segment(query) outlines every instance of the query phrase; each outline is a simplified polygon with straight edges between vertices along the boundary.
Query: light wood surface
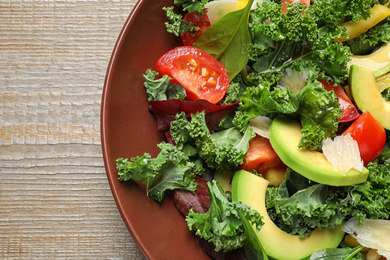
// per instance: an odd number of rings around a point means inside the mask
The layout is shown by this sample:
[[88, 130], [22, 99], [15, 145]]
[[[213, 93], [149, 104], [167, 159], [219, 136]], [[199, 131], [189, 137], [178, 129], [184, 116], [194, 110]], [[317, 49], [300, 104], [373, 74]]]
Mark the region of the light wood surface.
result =
[[122, 27], [137, 0], [0, 0], [0, 259], [145, 259], [128, 232], [117, 209], [108, 184], [102, 157], [100, 135], [100, 109], [102, 89], [106, 71], [112, 50]]

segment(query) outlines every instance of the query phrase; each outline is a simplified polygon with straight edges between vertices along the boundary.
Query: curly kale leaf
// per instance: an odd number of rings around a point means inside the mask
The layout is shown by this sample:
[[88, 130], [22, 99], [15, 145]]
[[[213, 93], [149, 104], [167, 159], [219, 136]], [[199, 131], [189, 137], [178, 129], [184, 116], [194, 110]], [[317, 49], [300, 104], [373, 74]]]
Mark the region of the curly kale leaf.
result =
[[209, 0], [174, 0], [174, 5], [179, 6], [181, 6], [183, 11], [191, 13], [196, 12], [200, 14], [203, 14], [204, 12], [205, 4], [209, 2]]
[[277, 114], [281, 113], [286, 114], [291, 114], [297, 112], [299, 108], [299, 101], [295, 94], [293, 94], [290, 90], [286, 89], [276, 88], [270, 91], [270, 88], [260, 85], [256, 87], [248, 87], [242, 96], [239, 108], [234, 119], [233, 118], [233, 123], [240, 129], [245, 130], [249, 123], [249, 121], [259, 115], [273, 114]]
[[299, 144], [299, 148], [308, 148], [311, 150], [321, 150], [323, 140], [330, 137], [334, 137], [338, 128], [339, 119], [342, 115], [342, 111], [337, 100], [337, 95], [332, 91], [326, 91], [321, 83], [315, 80], [314, 82], [308, 83], [302, 90], [297, 93], [298, 98], [300, 101], [299, 113], [302, 126], [302, 137]]
[[302, 176], [292, 171], [288, 171], [285, 180], [279, 188], [267, 188], [267, 207], [270, 216], [278, 226], [287, 232], [305, 237], [311, 234], [311, 231], [317, 227], [321, 229], [328, 227], [333, 228], [352, 217], [356, 217], [362, 222], [364, 218], [383, 219], [387, 219], [390, 214], [390, 191], [388, 187], [390, 184], [390, 170], [389, 165], [372, 163], [368, 164], [369, 174], [367, 181], [363, 183], [350, 186], [340, 187], [336, 187], [310, 182]]
[[226, 94], [222, 101], [222, 104], [225, 105], [229, 104], [234, 103], [240, 100], [240, 99], [247, 87], [247, 83], [246, 85], [241, 76], [237, 76], [231, 81]]
[[313, 16], [316, 16], [320, 24], [330, 25], [332, 24], [339, 25], [344, 22], [349, 21], [357, 22], [361, 19], [367, 19], [371, 14], [371, 10], [372, 6], [376, 4], [382, 3], [385, 1], [371, 0], [347, 0], [343, 1], [323, 0], [314, 0], [314, 3], [310, 7], [308, 13], [313, 11]]
[[[350, 59], [351, 52], [349, 48], [340, 44], [333, 44], [320, 49], [313, 49], [309, 47], [310, 43], [305, 39], [297, 42], [284, 40], [284, 41], [278, 43], [278, 47], [271, 52], [258, 58], [254, 63], [253, 66], [254, 71], [250, 73], [250, 78], [264, 78], [267, 80], [270, 78], [277, 77], [273, 75], [283, 73], [288, 69], [296, 70], [300, 67], [310, 68], [311, 71], [316, 74], [317, 78], [322, 78], [327, 77], [336, 83], [340, 83], [346, 80], [346, 76], [348, 73], [347, 64]], [[263, 81], [259, 81], [258, 84], [264, 84]]]
[[253, 225], [255, 225], [259, 230], [263, 224], [262, 218], [259, 213], [248, 206], [239, 202], [233, 202], [227, 198], [221, 186], [214, 180], [208, 183], [208, 187], [210, 198], [210, 209], [205, 213], [195, 213], [192, 209], [186, 218], [187, 224], [190, 230], [195, 230], [195, 234], [214, 244], [216, 251], [228, 251], [242, 247], [247, 239], [245, 223], [249, 221]]
[[197, 149], [197, 154], [207, 165], [209, 167], [218, 171], [223, 171], [236, 168], [242, 163], [247, 151], [249, 147], [249, 142], [255, 135], [252, 129], [248, 126], [244, 134], [234, 127], [217, 132], [211, 133], [210, 132], [207, 127], [204, 112], [199, 112], [191, 115], [191, 119], [189, 122], [184, 113], [181, 113], [176, 116], [176, 120], [171, 123], [171, 135], [173, 140], [177, 146], [182, 147], [190, 146], [193, 148]]
[[[326, 77], [336, 83], [346, 82], [347, 66], [351, 53], [350, 48], [342, 44], [333, 44], [334, 40], [341, 37], [347, 37], [345, 28], [340, 26], [344, 22], [350, 20], [356, 21], [362, 18], [366, 18], [370, 15], [371, 7], [378, 2], [370, 0], [350, 1], [342, 1], [318, 0], [313, 3], [307, 11], [305, 5], [298, 5], [288, 11], [286, 15], [280, 15], [280, 4], [271, 1], [265, 0], [251, 13], [249, 26], [252, 38], [249, 57], [253, 63], [253, 71], [249, 77], [253, 79], [273, 78], [277, 74], [283, 73], [288, 68], [293, 67], [295, 63], [311, 64], [312, 70], [316, 71], [318, 78]], [[264, 84], [261, 80], [256, 84]]]
[[199, 173], [202, 169], [196, 164], [190, 160], [188, 155], [179, 149], [177, 147], [167, 143], [160, 143], [158, 146], [161, 150], [156, 158], [151, 158], [150, 154], [146, 153], [140, 157], [139, 156], [132, 158], [130, 162], [128, 159], [119, 158], [116, 162], [120, 181], [126, 181], [133, 179], [142, 183], [146, 186], [147, 194], [151, 196], [151, 198], [161, 203], [166, 190], [183, 189], [195, 192], [196, 186], [195, 177], [195, 173]]
[[385, 164], [390, 165], [390, 130], [385, 130], [386, 132], [386, 138], [387, 142], [384, 149], [380, 155], [377, 159], [378, 159], [378, 163], [383, 164]]
[[298, 147], [307, 147], [312, 150], [320, 150], [324, 139], [335, 136], [338, 126], [338, 122], [342, 112], [337, 101], [337, 96], [332, 92], [326, 91], [321, 83], [316, 80], [307, 80], [305, 86], [298, 93], [293, 93], [287, 89], [275, 88], [272, 89], [261, 86], [253, 87], [248, 87], [241, 98], [241, 102], [233, 122], [238, 128], [244, 130], [248, 125], [250, 120], [260, 115], [266, 115], [271, 117], [278, 114], [289, 114], [300, 118], [302, 126], [302, 138]]
[[171, 81], [173, 79], [166, 75], [164, 75], [160, 78], [156, 79], [158, 72], [148, 69], [143, 76], [145, 80], [144, 85], [149, 101], [158, 101], [176, 98], [177, 99], [184, 100], [186, 96], [186, 93], [183, 87], [178, 84], [172, 84]]
[[173, 6], [171, 7], [163, 7], [163, 9], [166, 13], [166, 15], [169, 21], [165, 23], [167, 30], [167, 32], [174, 34], [175, 36], [179, 36], [187, 32], [193, 32], [196, 30], [195, 26], [191, 24], [191, 23], [184, 20], [182, 15], [178, 14], [173, 11], [174, 7]]

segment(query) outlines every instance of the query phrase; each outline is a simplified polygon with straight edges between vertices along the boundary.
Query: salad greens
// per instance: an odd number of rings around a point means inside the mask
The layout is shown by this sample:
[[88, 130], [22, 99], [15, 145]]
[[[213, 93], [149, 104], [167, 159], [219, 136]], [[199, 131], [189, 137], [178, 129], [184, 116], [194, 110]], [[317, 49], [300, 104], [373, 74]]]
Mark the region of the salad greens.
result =
[[320, 150], [322, 145], [323, 140], [329, 137], [334, 137], [338, 128], [338, 122], [339, 118], [342, 114], [337, 101], [337, 96], [332, 92], [328, 92], [323, 88], [321, 83], [316, 80], [308, 81], [302, 90], [294, 94], [288, 89], [276, 88], [272, 90], [261, 85], [254, 87], [248, 87], [240, 99], [241, 103], [233, 122], [240, 128], [246, 127], [251, 119], [259, 115], [265, 115], [273, 117], [279, 114], [288, 114], [300, 118], [303, 127], [302, 134], [302, 138], [300, 143], [300, 147], [306, 147], [312, 150]]
[[247, 205], [231, 201], [226, 195], [221, 186], [214, 179], [212, 182], [208, 182], [208, 187], [210, 195], [210, 209], [205, 213], [196, 213], [191, 209], [186, 219], [190, 230], [194, 230], [196, 235], [197, 235], [214, 243], [216, 251], [224, 250], [225, 251], [236, 249], [243, 246], [244, 242], [247, 238], [247, 232], [252, 232], [252, 228], [246, 228], [246, 224], [248, 221], [259, 230], [263, 224], [262, 218], [258, 212], [252, 209]]
[[195, 32], [196, 28], [196, 27], [189, 22], [188, 22], [184, 20], [182, 15], [174, 12], [174, 7], [172, 6], [170, 7], [164, 7], [163, 9], [166, 13], [167, 17], [170, 21], [165, 23], [167, 30], [167, 32], [174, 34], [175, 36], [179, 36], [184, 33], [189, 32]]
[[[215, 108], [176, 112], [176, 107], [183, 108], [186, 94], [183, 88], [166, 75], [159, 77], [158, 73], [148, 69], [144, 75], [146, 92], [151, 102], [151, 111], [157, 115], [157, 102], [166, 102], [165, 106], [174, 111], [174, 115], [163, 115], [164, 126], [158, 129], [168, 137], [168, 143], [162, 142], [158, 146], [161, 150], [155, 159], [148, 154], [129, 159], [117, 158], [119, 180], [126, 181], [133, 179], [144, 184], [152, 199], [161, 202], [167, 190], [185, 190], [195, 194], [196, 186], [195, 175], [235, 172], [242, 164], [255, 133], [249, 125], [250, 121], [260, 115], [273, 118], [283, 113], [299, 120], [302, 126], [302, 137], [299, 144], [299, 148], [321, 151], [323, 141], [327, 138], [333, 138], [347, 127], [339, 122], [342, 113], [337, 95], [332, 91], [327, 91], [317, 79], [321, 79], [345, 86], [348, 80], [348, 63], [352, 54], [368, 54], [390, 40], [390, 17], [358, 37], [342, 43], [335, 43], [336, 38], [349, 37], [341, 23], [358, 20], [369, 18], [372, 5], [389, 3], [383, 0], [312, 0], [309, 8], [301, 4], [289, 6], [287, 14], [281, 14], [281, 1], [264, 0], [256, 3], [256, 8], [251, 8], [254, 0], [250, 0], [245, 8], [229, 13], [207, 29], [193, 45], [210, 54], [221, 62], [228, 72], [230, 83], [227, 94], [220, 104], [229, 106], [221, 108], [217, 117], [210, 117]], [[365, 183], [342, 187], [335, 187], [313, 182], [288, 168], [284, 180], [280, 186], [267, 188], [266, 204], [269, 215], [278, 227], [288, 233], [306, 237], [316, 228], [336, 227], [354, 216], [362, 221], [366, 218], [388, 219], [390, 212], [390, 156], [389, 132], [387, 131], [386, 148], [376, 161], [368, 164], [369, 176]], [[244, 204], [233, 201], [225, 193], [217, 181], [207, 182], [211, 205], [206, 213], [190, 212], [186, 217], [189, 229], [208, 241], [214, 243], [216, 251], [227, 251], [243, 247], [249, 259], [268, 259], [253, 233], [252, 224], [260, 229], [263, 223], [261, 215]], [[314, 254], [306, 259], [363, 259], [360, 253], [362, 247], [327, 249]], [[169, 21], [166, 25], [168, 31], [176, 36], [195, 29], [191, 23], [184, 21], [181, 14], [175, 14], [172, 6], [165, 9]], [[174, 0], [174, 5], [186, 12], [205, 13], [204, 5], [210, 0]], [[390, 99], [387, 89], [383, 95]]]
[[317, 227], [322, 228], [329, 227], [333, 228], [352, 217], [357, 217], [361, 223], [364, 218], [385, 219], [390, 215], [390, 190], [387, 188], [390, 184], [390, 168], [386, 165], [371, 162], [368, 166], [370, 173], [367, 182], [350, 186], [340, 187], [335, 187], [311, 182], [297, 173], [290, 170], [287, 172], [285, 180], [278, 188], [267, 188], [267, 208], [270, 216], [279, 227], [289, 233], [298, 235], [303, 238], [311, 234], [312, 230]]
[[194, 181], [195, 173], [199, 173], [202, 168], [195, 163], [189, 160], [189, 156], [175, 146], [167, 143], [161, 143], [157, 146], [162, 150], [156, 158], [153, 158], [147, 153], [139, 157], [131, 158], [131, 163], [126, 159], [117, 159], [117, 165], [119, 177], [119, 180], [126, 181], [133, 179], [145, 184], [147, 189], [147, 194], [151, 196], [151, 198], [159, 202], [162, 201], [164, 194], [167, 189], [186, 189], [194, 192], [196, 188], [196, 185]]
[[[306, 7], [302, 5], [289, 11], [286, 15], [277, 15], [280, 11], [280, 4], [270, 1], [263, 1], [251, 14], [250, 30], [253, 38], [251, 57], [254, 71], [249, 77], [258, 84], [263, 84], [263, 81], [269, 82], [269, 79], [277, 80], [288, 68], [296, 69], [302, 67], [314, 74], [316, 78], [321, 78], [339, 83], [345, 80], [350, 53], [349, 48], [340, 44], [331, 44], [335, 39], [345, 35], [345, 30], [337, 25], [340, 23], [341, 17], [336, 21], [333, 7], [337, 2], [340, 5], [341, 1], [321, 1], [317, 4], [312, 5], [303, 17], [301, 12], [305, 11]], [[332, 20], [322, 19], [327, 16], [332, 17]], [[343, 1], [344, 4], [352, 1]], [[321, 5], [326, 4], [326, 9]], [[338, 6], [339, 9], [344, 7]]]
[[184, 88], [178, 84], [171, 83], [172, 78], [164, 74], [161, 78], [156, 79], [158, 72], [148, 69], [144, 77], [145, 80], [144, 85], [149, 98], [147, 99], [150, 101], [155, 100], [155, 101], [171, 99], [176, 99], [185, 100], [186, 94]]
[[211, 134], [208, 129], [206, 124], [204, 112], [199, 112], [191, 115], [191, 121], [189, 122], [183, 113], [177, 115], [176, 120], [171, 123], [171, 136], [177, 147], [181, 148], [183, 150], [190, 150], [201, 159], [206, 165], [208, 167], [222, 172], [237, 168], [243, 161], [249, 146], [249, 142], [255, 135], [253, 130], [248, 126], [244, 134], [243, 134], [234, 127], [220, 131]]
[[210, 0], [174, 0], [174, 5], [176, 6], [180, 6], [184, 12], [185, 12], [194, 13], [192, 12], [203, 13], [204, 11], [204, 5]]

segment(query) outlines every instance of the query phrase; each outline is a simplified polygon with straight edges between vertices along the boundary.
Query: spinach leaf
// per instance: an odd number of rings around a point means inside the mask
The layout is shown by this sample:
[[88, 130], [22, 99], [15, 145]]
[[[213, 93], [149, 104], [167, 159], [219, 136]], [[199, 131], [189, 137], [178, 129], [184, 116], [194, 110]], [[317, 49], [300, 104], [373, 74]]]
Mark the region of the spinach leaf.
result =
[[249, 32], [248, 23], [249, 15], [253, 1], [254, 0], [249, 0], [245, 8], [232, 12], [227, 14], [207, 29], [194, 44], [193, 46], [202, 50], [208, 53], [218, 60], [225, 68], [229, 76], [230, 81], [246, 66], [249, 60], [249, 54], [248, 47], [251, 42], [251, 37]]
[[315, 253], [308, 257], [301, 260], [353, 260], [357, 260], [364, 259], [360, 253], [359, 252], [363, 249], [363, 245], [355, 248], [335, 248], [325, 249]]

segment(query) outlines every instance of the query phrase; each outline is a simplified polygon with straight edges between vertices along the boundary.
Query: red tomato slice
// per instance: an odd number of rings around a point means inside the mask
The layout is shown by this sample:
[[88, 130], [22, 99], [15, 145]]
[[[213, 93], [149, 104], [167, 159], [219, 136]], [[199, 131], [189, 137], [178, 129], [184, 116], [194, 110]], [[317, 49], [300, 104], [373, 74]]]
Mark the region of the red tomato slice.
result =
[[192, 13], [189, 13], [185, 14], [184, 18], [182, 19], [193, 24], [196, 28], [196, 32], [187, 32], [183, 34], [180, 35], [182, 41], [185, 46], [192, 46], [193, 44], [210, 25], [210, 22], [208, 17], [206, 13], [200, 15], [196, 12]]
[[187, 98], [188, 100], [193, 101], [199, 99], [204, 99], [214, 104], [218, 103], [225, 95], [229, 84], [229, 78], [225, 69], [217, 60], [207, 53], [196, 48], [188, 46], [181, 46], [169, 51], [160, 58], [156, 64], [160, 74], [169, 76], [178, 82], [186, 90]]
[[[288, 4], [301, 3], [307, 6], [308, 7], [310, 7], [310, 0], [284, 0], [282, 3], [282, 13], [286, 14], [287, 12], [287, 2]], [[303, 13], [304, 15], [304, 12]]]
[[285, 166], [276, 153], [272, 147], [268, 139], [263, 137], [257, 134], [249, 143], [249, 148], [243, 163], [240, 168], [251, 172], [255, 170], [260, 174], [265, 174], [269, 169], [274, 168], [285, 168]]
[[361, 157], [365, 165], [370, 162], [377, 158], [383, 150], [386, 142], [386, 135], [385, 130], [381, 124], [375, 119], [372, 116], [368, 111], [364, 111], [358, 118], [355, 122], [352, 123], [350, 127], [345, 130], [342, 135], [350, 134], [353, 139], [357, 141]]
[[341, 85], [336, 86], [338, 87], [333, 87], [334, 84], [331, 82], [327, 82], [323, 80], [319, 79], [319, 80], [327, 91], [332, 91], [332, 89], [337, 96], [338, 96], [338, 100], [337, 100], [340, 104], [340, 108], [342, 108], [343, 117], [341, 118], [340, 118], [339, 122], [342, 123], [349, 122], [358, 118], [359, 114], [356, 108], [345, 92], [341, 86]]

